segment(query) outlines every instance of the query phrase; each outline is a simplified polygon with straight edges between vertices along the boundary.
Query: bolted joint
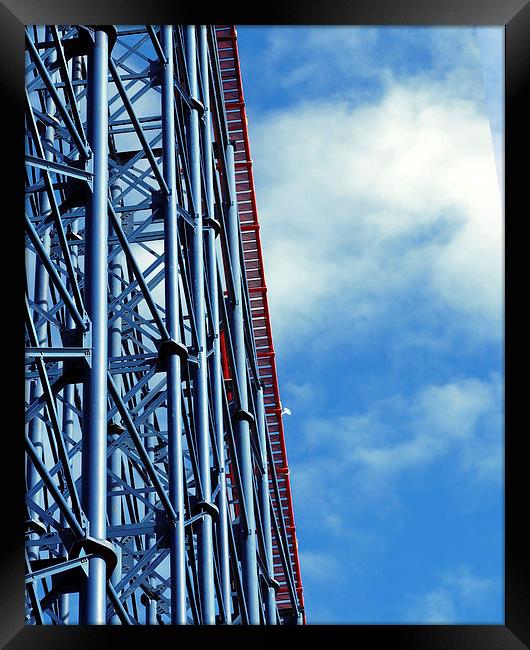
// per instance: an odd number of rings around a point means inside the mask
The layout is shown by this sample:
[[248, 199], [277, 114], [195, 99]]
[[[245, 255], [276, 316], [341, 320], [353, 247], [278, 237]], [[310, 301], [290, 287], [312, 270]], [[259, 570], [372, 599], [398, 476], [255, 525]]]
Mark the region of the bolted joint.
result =
[[154, 209], [163, 205], [169, 202], [169, 197], [171, 193], [166, 193], [161, 190], [153, 190], [151, 193], [151, 208]]
[[109, 435], [116, 435], [118, 436], [126, 430], [124, 426], [120, 422], [116, 421], [112, 421], [108, 423], [107, 430], [107, 431]]
[[69, 557], [72, 559], [78, 558], [83, 555], [90, 555], [102, 558], [105, 561], [107, 578], [109, 580], [117, 565], [117, 554], [113, 544], [107, 540], [91, 537], [88, 533], [84, 538], [75, 540], [69, 550]]
[[205, 110], [204, 106], [197, 98], [190, 96], [189, 99], [190, 106], [193, 110], [197, 110], [199, 114], [199, 117], [203, 117]]
[[206, 514], [210, 515], [216, 521], [219, 515], [219, 510], [217, 506], [213, 503], [206, 500], [199, 500], [194, 503], [191, 508], [191, 515]]
[[112, 25], [80, 25], [80, 31], [79, 33], [81, 37], [82, 29], [85, 33], [85, 37], [88, 41], [91, 47], [95, 44], [95, 35], [97, 31], [105, 32], [108, 37], [108, 50], [109, 56], [112, 51], [117, 39], [117, 29]]
[[140, 598], [141, 602], [144, 606], [148, 606], [151, 602], [155, 601], [156, 602], [160, 601], [160, 594], [156, 590], [152, 589], [146, 584], [141, 584], [141, 588], [143, 592]]
[[247, 421], [251, 428], [255, 427], [255, 420], [254, 415], [250, 412], [246, 410], [240, 409], [236, 409], [233, 414], [234, 420], [239, 421]]
[[79, 25], [77, 38], [70, 38], [62, 41], [65, 58], [67, 61], [72, 58], [87, 55], [90, 51], [95, 43], [95, 31], [105, 31], [108, 36], [108, 50], [109, 56], [117, 40], [117, 29], [112, 25]]
[[31, 533], [35, 533], [41, 536], [47, 533], [47, 528], [40, 519], [33, 517], [25, 521], [25, 533], [27, 534]]
[[211, 228], [214, 232], [216, 237], [220, 234], [221, 230], [221, 225], [219, 221], [215, 218], [209, 216], [205, 218], [203, 222], [206, 229], [210, 229]]
[[155, 512], [155, 535], [157, 539], [157, 543], [160, 548], [170, 548], [170, 534], [172, 530], [176, 528], [179, 515], [178, 511], [176, 514], [176, 518], [170, 517], [166, 511], [157, 509]]
[[167, 364], [167, 360], [170, 355], [177, 355], [183, 364], [186, 364], [188, 360], [189, 354], [187, 347], [183, 344], [172, 339], [171, 339], [155, 343], [158, 348], [158, 361], [157, 366], [160, 368], [165, 368]]
[[72, 229], [72, 225], [68, 223], [66, 233], [65, 238], [66, 236], [67, 241], [81, 241], [82, 237], [78, 232], [74, 232]]
[[149, 73], [150, 85], [153, 87], [160, 87], [162, 83], [162, 70], [166, 68], [166, 64], [163, 65], [157, 60], [149, 62]]

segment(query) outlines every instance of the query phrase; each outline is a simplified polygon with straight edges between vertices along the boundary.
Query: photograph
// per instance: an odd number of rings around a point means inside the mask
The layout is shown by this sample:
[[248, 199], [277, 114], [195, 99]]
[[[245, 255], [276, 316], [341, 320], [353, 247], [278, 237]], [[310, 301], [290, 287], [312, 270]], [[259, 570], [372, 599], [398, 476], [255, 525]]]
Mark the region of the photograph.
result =
[[224, 626], [208, 633], [213, 643], [232, 643], [225, 626], [278, 631], [287, 642], [308, 643], [313, 630], [330, 644], [425, 649], [524, 649], [530, 642], [528, 535], [518, 530], [529, 509], [520, 428], [507, 406], [514, 373], [508, 346], [510, 278], [519, 273], [507, 251], [515, 237], [504, 227], [523, 188], [513, 162], [515, 149], [522, 150], [523, 76], [516, 70], [529, 53], [530, 11], [522, 1], [486, 17], [464, 2], [459, 13], [442, 5], [385, 14], [386, 4], [349, 10], [307, 8], [288, 20], [275, 8], [227, 25], [188, 23], [186, 12], [132, 3], [129, 13], [110, 7], [37, 6], [32, 0], [21, 10], [7, 6], [5, 47], [17, 48], [18, 68], [3, 67], [24, 124], [24, 271], [15, 295], [24, 297], [24, 436], [19, 467], [24, 539], [9, 539], [19, 572], [20, 598], [10, 598], [16, 564], [0, 588], [14, 614], [6, 614], [5, 648], [115, 646], [130, 626], [177, 640], [175, 626]]

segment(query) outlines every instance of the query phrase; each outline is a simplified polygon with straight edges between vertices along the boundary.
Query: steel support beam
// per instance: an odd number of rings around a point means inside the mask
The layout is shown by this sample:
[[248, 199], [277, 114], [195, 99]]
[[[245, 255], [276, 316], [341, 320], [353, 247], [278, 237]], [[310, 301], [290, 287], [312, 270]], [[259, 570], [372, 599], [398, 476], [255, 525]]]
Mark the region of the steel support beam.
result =
[[[26, 502], [26, 621], [31, 624], [280, 624], [293, 621], [304, 608], [270, 326], [235, 26], [27, 26], [25, 129], [26, 177], [25, 199], [26, 264], [25, 336], [27, 497]], [[118, 55], [108, 57], [116, 39]]]
[[[119, 251], [113, 258], [109, 265], [109, 301], [111, 302], [122, 293], [123, 261], [123, 254]], [[113, 496], [113, 492], [120, 492], [120, 486], [113, 478], [108, 487], [109, 494], [108, 505], [110, 526], [119, 526], [122, 522], [122, 499], [121, 495]], [[117, 317], [110, 327], [108, 345], [110, 358], [116, 358], [121, 356], [122, 340], [122, 319]], [[110, 469], [113, 475], [121, 476], [122, 456], [121, 450], [117, 447], [112, 452], [110, 460]], [[117, 564], [110, 579], [114, 589], [121, 579], [122, 559], [121, 547], [116, 544]], [[115, 202], [120, 193], [120, 185], [115, 181], [110, 188], [112, 201]], [[121, 396], [122, 388], [122, 377], [118, 375], [115, 381], [117, 389]], [[119, 616], [116, 612], [111, 619], [111, 624], [116, 625], [122, 624]], [[119, 421], [115, 420], [114, 424], [117, 431], [113, 433], [114, 439], [118, 437], [121, 429]], [[113, 223], [109, 223], [109, 238], [114, 235]], [[118, 597], [120, 592], [116, 590]]]
[[207, 26], [201, 26], [200, 39], [200, 60], [203, 89], [204, 116], [202, 124], [202, 137], [205, 183], [205, 201], [207, 213], [209, 219], [206, 234], [207, 263], [212, 343], [213, 349], [210, 366], [212, 382], [214, 432], [218, 458], [218, 490], [216, 502], [219, 512], [217, 524], [217, 540], [219, 564], [221, 598], [223, 602], [225, 615], [225, 623], [230, 624], [232, 619], [229, 542], [228, 535], [228, 524], [225, 445], [223, 419], [223, 381], [221, 363], [218, 278], [216, 241], [218, 231], [215, 226], [212, 136], [212, 120], [210, 100], [210, 78], [207, 33]]
[[[157, 625], [157, 600], [148, 597], [146, 607], [146, 624], [151, 625]], [[146, 450], [152, 463], [154, 463], [155, 455], [156, 436], [147, 436], [146, 441]], [[146, 550], [148, 551], [154, 548], [156, 544], [156, 536], [152, 534], [146, 535]], [[148, 496], [148, 500], [152, 507], [154, 507], [156, 498], [155, 492], [149, 492]], [[157, 589], [157, 585], [153, 578], [149, 582], [150, 587], [153, 591]], [[154, 427], [154, 418], [150, 417], [149, 421], [150, 427]]]
[[[194, 375], [194, 409], [201, 491], [200, 500], [211, 503], [210, 453], [208, 409], [207, 363], [204, 276], [204, 251], [201, 183], [201, 161], [198, 100], [195, 101], [189, 113], [188, 130], [190, 173], [194, 219], [194, 226], [192, 257], [192, 287], [195, 323], [197, 334], [197, 353], [198, 363]], [[215, 624], [212, 522], [212, 515], [206, 511], [198, 526], [198, 572], [202, 624]], [[186, 28], [185, 48], [190, 97], [197, 100], [199, 95], [196, 26], [189, 24]], [[201, 36], [200, 48], [201, 70], [204, 70], [203, 58], [208, 54], [204, 51], [203, 40]], [[208, 76], [202, 78], [203, 93], [208, 84]]]
[[[260, 498], [260, 506], [266, 558], [266, 566], [269, 578], [274, 578], [272, 535], [270, 509], [269, 477], [267, 467], [267, 437], [265, 411], [263, 393], [263, 388], [260, 386], [257, 391], [257, 424], [263, 470], [261, 474], [261, 481], [259, 494]], [[267, 589], [267, 595], [265, 603], [266, 620], [267, 624], [274, 625], [277, 623], [276, 616], [276, 603], [275, 590], [274, 586], [269, 585]]]
[[[174, 87], [173, 81], [174, 71], [173, 26], [163, 25], [161, 29], [161, 43], [167, 63], [162, 65], [162, 115], [163, 175], [170, 192], [165, 207], [165, 283], [166, 319], [167, 329], [171, 339], [176, 342], [180, 340], [179, 323], [178, 214], [176, 207], [176, 196], [177, 192], [176, 171]], [[169, 497], [177, 516], [170, 533], [171, 555], [170, 577], [171, 583], [171, 620], [173, 624], [187, 624], [186, 605], [186, 576], [184, 510], [184, 476], [182, 452], [181, 407], [181, 374], [180, 359], [177, 354], [170, 354], [167, 358], [167, 412], [168, 446]]]
[[[234, 151], [234, 143], [230, 141], [226, 149], [227, 171], [230, 196], [230, 205], [228, 213], [228, 238], [234, 288], [234, 298], [230, 316], [234, 347], [235, 362], [239, 388], [240, 408], [243, 412], [248, 411], [248, 393], [242, 294], [242, 279], [240, 253], [240, 233], [235, 174]], [[254, 506], [252, 455], [249, 422], [245, 419], [238, 419], [235, 424], [236, 446], [247, 513], [248, 529], [241, 529], [243, 541], [243, 555], [242, 559], [243, 585], [250, 624], [260, 624], [260, 613], [256, 550], [256, 530]]]
[[[75, 433], [73, 404], [75, 400], [75, 385], [71, 383], [66, 385], [64, 392], [63, 417], [63, 429], [66, 440], [65, 443], [68, 450], [70, 447], [68, 440], [73, 440]], [[70, 608], [70, 598], [69, 594], [62, 594], [60, 598], [59, 611], [60, 616], [65, 624], [69, 624]], [[82, 76], [82, 61], [81, 57], [74, 57], [72, 61], [72, 81], [75, 82], [80, 80]], [[73, 246], [71, 251], [72, 261], [75, 269], [78, 265], [78, 246]], [[67, 329], [74, 329], [76, 324], [70, 312], [66, 314], [66, 325]], [[74, 237], [77, 236], [78, 220], [74, 220], [71, 225], [71, 231]], [[78, 90], [72, 99], [72, 104], [77, 101]], [[53, 27], [55, 41], [58, 37], [57, 30]], [[74, 160], [78, 158], [79, 154], [74, 152], [72, 156]], [[63, 515], [62, 520], [66, 524]], [[75, 109], [77, 112], [77, 104]]]
[[[84, 390], [83, 435], [83, 466], [82, 483], [83, 506], [90, 525], [90, 535], [97, 539], [106, 540], [107, 463], [106, 459], [107, 437], [107, 366], [108, 362], [107, 327], [107, 280], [108, 192], [108, 91], [107, 87], [108, 69], [108, 34], [96, 28], [91, 49], [88, 55], [88, 81], [87, 104], [88, 139], [93, 155], [93, 191], [88, 203], [85, 230], [85, 302], [92, 329], [92, 365], [87, 375]], [[105, 624], [106, 596], [106, 566], [104, 558], [95, 556], [89, 560], [89, 573], [80, 596], [80, 623], [89, 625]]]
[[[34, 293], [36, 306], [42, 310], [47, 311], [49, 306], [49, 277], [42, 259], [37, 255], [35, 260]], [[43, 438], [44, 422], [39, 418], [34, 418], [29, 425], [29, 437], [42, 459], [44, 456], [44, 443]], [[47, 326], [45, 320], [42, 325], [36, 328], [37, 345], [45, 348], [48, 344]], [[43, 232], [41, 245], [45, 255], [49, 257], [51, 246], [51, 228], [49, 224]], [[29, 463], [27, 474], [27, 490], [31, 490], [39, 480], [39, 476], [33, 464]], [[40, 194], [40, 212], [43, 217], [49, 216], [51, 212], [51, 207], [47, 192], [45, 191]], [[41, 383], [39, 379], [31, 383], [30, 398], [31, 404], [43, 394]], [[47, 125], [42, 142], [53, 146], [55, 132], [53, 125]], [[55, 113], [55, 105], [50, 94], [46, 92], [46, 109], [52, 118]], [[36, 554], [31, 547], [28, 551], [29, 560], [38, 559], [38, 549]], [[38, 505], [42, 505], [42, 493], [38, 492], [33, 499]], [[45, 154], [46, 160], [53, 160], [53, 153], [46, 149]], [[46, 27], [46, 40], [51, 41], [52, 37], [49, 27]], [[52, 54], [52, 63], [56, 59], [56, 55]]]

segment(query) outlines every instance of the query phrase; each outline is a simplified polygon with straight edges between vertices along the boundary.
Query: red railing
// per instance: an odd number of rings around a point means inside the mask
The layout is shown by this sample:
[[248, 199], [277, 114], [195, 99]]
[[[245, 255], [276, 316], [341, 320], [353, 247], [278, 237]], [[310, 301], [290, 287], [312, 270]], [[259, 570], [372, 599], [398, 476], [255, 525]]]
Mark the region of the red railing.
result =
[[[304, 608], [303, 594], [288, 466], [282, 418], [275, 358], [260, 237], [260, 233], [248, 133], [248, 127], [242, 83], [235, 26], [216, 26], [216, 34], [220, 64], [222, 87], [226, 109], [229, 138], [236, 142], [235, 161], [236, 188], [246, 274], [249, 293], [252, 322], [257, 354], [259, 375], [264, 385], [265, 411], [278, 483], [281, 503], [277, 502], [271, 483], [271, 494], [278, 523], [280, 519], [280, 507], [285, 523], [289, 553], [300, 607]], [[275, 579], [281, 584], [276, 596], [279, 609], [291, 609], [292, 605], [282, 564], [278, 542], [273, 530], [273, 551]], [[303, 618], [305, 624], [305, 612]]]

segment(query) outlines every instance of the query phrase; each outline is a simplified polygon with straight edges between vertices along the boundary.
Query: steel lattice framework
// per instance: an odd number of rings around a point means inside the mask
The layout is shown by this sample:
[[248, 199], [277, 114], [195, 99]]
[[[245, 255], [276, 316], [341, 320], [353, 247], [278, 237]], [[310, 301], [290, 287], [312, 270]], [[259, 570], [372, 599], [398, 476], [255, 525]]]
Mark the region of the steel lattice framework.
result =
[[306, 622], [281, 411], [265, 281], [235, 26], [142, 26], [62, 25], [26, 28], [26, 213], [26, 620], [28, 624], [270, 624]]

